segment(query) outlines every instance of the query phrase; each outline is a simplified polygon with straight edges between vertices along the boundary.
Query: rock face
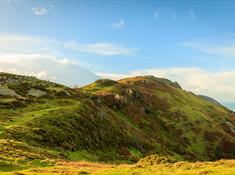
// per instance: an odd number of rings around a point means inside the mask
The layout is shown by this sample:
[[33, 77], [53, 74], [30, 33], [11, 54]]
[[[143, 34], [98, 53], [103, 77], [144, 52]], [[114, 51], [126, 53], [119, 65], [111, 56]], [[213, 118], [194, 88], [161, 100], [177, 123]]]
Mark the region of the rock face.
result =
[[227, 121], [224, 123], [223, 123], [226, 128], [233, 134], [235, 135], [235, 127], [231, 122]]
[[0, 91], [0, 95], [9, 96], [13, 96], [13, 97], [18, 95], [15, 93], [16, 92], [12, 90], [7, 88], [1, 88]]
[[5, 96], [15, 97], [21, 99], [25, 98], [23, 97], [18, 94], [13, 90], [6, 88], [0, 88], [0, 95]]
[[70, 88], [51, 82], [47, 81], [40, 80], [35, 77], [22, 76], [18, 75], [11, 74], [5, 73], [0, 73], [0, 95], [11, 97], [16, 97], [20, 100], [24, 100], [28, 98], [38, 98], [43, 96], [53, 98], [57, 96], [63, 97], [66, 96], [72, 96], [75, 94], [71, 90]]
[[36, 89], [30, 89], [27, 95], [36, 97], [40, 97], [46, 95], [47, 93], [43, 91]]

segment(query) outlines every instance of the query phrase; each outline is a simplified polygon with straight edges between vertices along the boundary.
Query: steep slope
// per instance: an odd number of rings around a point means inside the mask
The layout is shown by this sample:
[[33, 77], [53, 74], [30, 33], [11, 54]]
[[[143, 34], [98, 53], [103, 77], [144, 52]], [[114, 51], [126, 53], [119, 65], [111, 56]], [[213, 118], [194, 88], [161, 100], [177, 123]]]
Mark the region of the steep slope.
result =
[[20, 143], [25, 144], [51, 152], [71, 160], [78, 160], [83, 159], [95, 161], [136, 161], [145, 155], [159, 153], [163, 155], [167, 155], [175, 159], [200, 160], [208, 160], [224, 158], [235, 158], [235, 115], [229, 110], [218, 104], [212, 103], [190, 92], [184, 91], [178, 84], [165, 79], [161, 79], [150, 76], [129, 78], [118, 81], [106, 80], [99, 80], [81, 89], [72, 89], [64, 86], [30, 77], [18, 76], [10, 74], [0, 74], [0, 80], [1, 84], [0, 91], [1, 95], [0, 126], [0, 138], [14, 140]]
[[150, 141], [154, 151], [160, 151], [160, 153], [164, 153], [171, 154], [177, 157], [180, 155], [187, 159], [192, 160], [192, 159], [207, 160], [223, 158], [231, 158], [235, 156], [235, 116], [231, 111], [220, 105], [209, 101], [195, 95], [193, 93], [182, 90], [178, 84], [165, 79], [160, 79], [150, 76], [129, 78], [115, 82], [108, 80], [99, 80], [88, 86], [84, 87], [84, 91], [88, 92], [94, 98], [101, 99], [101, 103], [104, 103], [117, 113], [125, 120], [144, 134], [144, 138]]

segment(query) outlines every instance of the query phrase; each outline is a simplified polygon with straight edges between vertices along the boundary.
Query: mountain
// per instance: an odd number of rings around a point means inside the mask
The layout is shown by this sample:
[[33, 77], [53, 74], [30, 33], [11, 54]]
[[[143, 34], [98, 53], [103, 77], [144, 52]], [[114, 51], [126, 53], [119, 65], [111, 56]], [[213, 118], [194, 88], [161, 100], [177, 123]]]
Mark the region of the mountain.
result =
[[[198, 160], [215, 160], [223, 158], [235, 158], [235, 114], [223, 106], [186, 91], [181, 88], [178, 83], [165, 79], [147, 76], [127, 78], [117, 81], [103, 79], [81, 88], [71, 88], [51, 82], [40, 80], [34, 77], [21, 76], [10, 74], [0, 73], [0, 147], [5, 149], [0, 150], [0, 166], [10, 167], [26, 167], [30, 165], [48, 165], [57, 159], [117, 162], [132, 162], [150, 154], [160, 154], [176, 160], [187, 160], [191, 161]], [[19, 162], [15, 157], [21, 158]]]
[[[152, 150], [178, 157], [181, 156], [184, 158], [191, 160], [207, 160], [234, 157], [234, 120], [235, 122], [234, 114], [228, 109], [217, 103], [206, 100], [190, 92], [183, 90], [178, 84], [165, 79], [161, 79], [150, 76], [141, 77], [127, 78], [116, 82], [108, 80], [100, 80], [83, 88], [85, 92], [88, 92], [93, 98], [96, 97], [113, 110], [124, 118], [134, 128], [145, 134], [141, 137], [138, 137], [138, 139], [142, 138], [152, 146]], [[140, 148], [134, 147], [141, 151]], [[141, 143], [139, 139], [137, 143]]]
[[223, 103], [225, 106], [234, 111], [235, 111], [235, 103]]
[[218, 101], [210, 97], [204, 95], [200, 95], [198, 96], [208, 101], [216, 104], [221, 105]]

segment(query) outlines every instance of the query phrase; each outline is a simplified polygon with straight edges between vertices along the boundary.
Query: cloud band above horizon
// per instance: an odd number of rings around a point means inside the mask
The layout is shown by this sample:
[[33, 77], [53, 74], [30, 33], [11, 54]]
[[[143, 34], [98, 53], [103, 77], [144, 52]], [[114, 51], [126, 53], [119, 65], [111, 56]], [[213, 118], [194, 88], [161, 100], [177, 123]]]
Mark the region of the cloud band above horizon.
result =
[[151, 69], [133, 71], [126, 74], [101, 73], [97, 73], [97, 75], [104, 78], [108, 78], [116, 80], [127, 77], [139, 76], [148, 75], [152, 75], [156, 77], [169, 79], [172, 81], [176, 81], [186, 90], [191, 91], [199, 95], [206, 95], [214, 98], [221, 102], [228, 103], [233, 103], [235, 100], [235, 82], [230, 80], [235, 80], [235, 71], [222, 71], [217, 73], [202, 69], [198, 68], [176, 67], [174, 68]]

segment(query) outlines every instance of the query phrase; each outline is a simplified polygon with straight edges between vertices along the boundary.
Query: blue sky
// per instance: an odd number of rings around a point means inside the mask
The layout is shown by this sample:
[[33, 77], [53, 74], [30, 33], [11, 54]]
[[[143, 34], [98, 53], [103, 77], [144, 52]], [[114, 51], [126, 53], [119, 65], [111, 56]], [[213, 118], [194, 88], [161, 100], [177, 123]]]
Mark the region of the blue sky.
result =
[[[59, 0], [43, 1], [3, 0], [0, 4], [0, 64], [0, 70], [10, 72], [25, 74], [32, 74], [40, 78], [49, 79], [71, 85], [84, 85], [100, 77], [116, 79], [129, 76], [152, 74], [158, 77], [165, 77], [178, 82], [186, 89], [199, 94], [209, 95], [225, 103], [231, 103], [235, 102], [235, 50], [235, 26], [234, 22], [235, 16], [235, 2], [229, 1], [165, 1], [142, 1], [138, 0], [100, 1], [68, 1]], [[77, 78], [70, 76], [77, 73]], [[54, 72], [60, 69], [60, 74]], [[18, 63], [25, 62], [24, 66]], [[87, 78], [85, 75], [87, 70]]]
[[[14, 33], [42, 37], [46, 37], [62, 41], [75, 40], [82, 43], [97, 43], [101, 42], [114, 43], [119, 43], [128, 48], [135, 48], [136, 50], [132, 56], [128, 55], [102, 56], [83, 54], [80, 57], [75, 54], [71, 53], [73, 58], [92, 65], [96, 71], [107, 71], [122, 73], [137, 69], [155, 68], [183, 66], [192, 67], [199, 67], [213, 70], [222, 69], [232, 69], [235, 64], [235, 60], [228, 59], [225, 61], [214, 56], [210, 58], [204, 58], [206, 55], [189, 48], [184, 48], [183, 43], [188, 42], [193, 42], [200, 39], [205, 40], [217, 37], [224, 37], [235, 30], [235, 25], [233, 25], [235, 3], [224, 3], [220, 2], [216, 3], [206, 3], [179, 1], [165, 3], [161, 1], [157, 2], [151, 1], [148, 2], [142, 1], [63, 1], [16, 1], [1, 3], [0, 12], [1, 21], [0, 32], [6, 33]], [[37, 7], [46, 9], [45, 15], [36, 15], [32, 13], [32, 9]], [[112, 24], [120, 22], [121, 20], [125, 21], [123, 27], [115, 29]], [[212, 60], [214, 64], [209, 64]]]

